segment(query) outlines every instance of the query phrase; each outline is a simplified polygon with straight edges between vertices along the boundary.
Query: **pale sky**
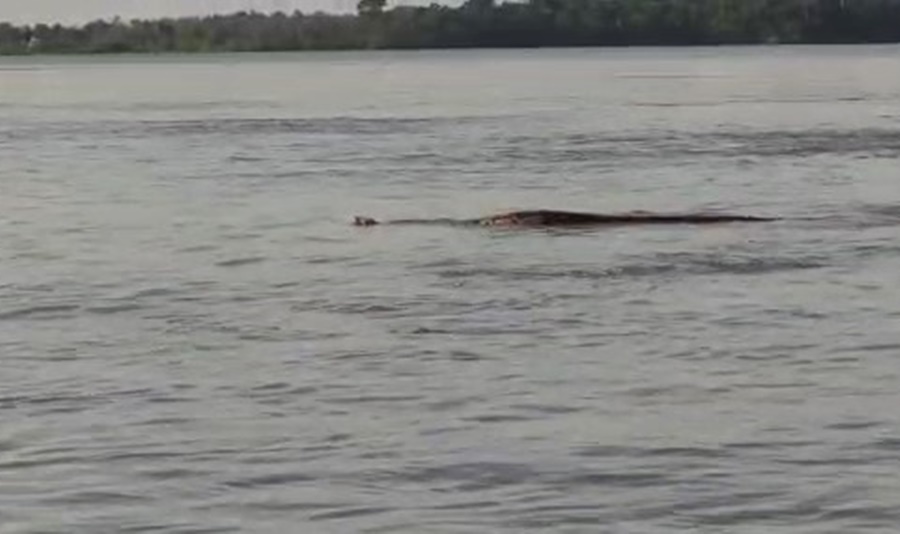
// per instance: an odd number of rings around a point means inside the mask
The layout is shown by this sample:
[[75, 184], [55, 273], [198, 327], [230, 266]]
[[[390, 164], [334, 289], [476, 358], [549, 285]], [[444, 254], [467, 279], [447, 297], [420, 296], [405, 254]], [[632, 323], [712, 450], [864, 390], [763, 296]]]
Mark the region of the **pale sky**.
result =
[[[354, 11], [358, 0], [0, 0], [0, 20], [18, 24], [42, 22], [49, 23], [59, 22], [65, 24], [82, 23], [101, 18], [109, 19], [117, 15], [126, 20], [133, 18], [154, 18], [168, 16], [201, 15], [213, 13], [228, 13], [243, 10], [253, 10], [266, 12], [278, 10], [288, 12], [298, 9], [304, 12], [310, 12], [318, 10], [334, 12]], [[388, 4], [430, 4], [433, 0], [391, 0]], [[459, 4], [463, 0], [443, 0], [436, 2], [451, 5]]]

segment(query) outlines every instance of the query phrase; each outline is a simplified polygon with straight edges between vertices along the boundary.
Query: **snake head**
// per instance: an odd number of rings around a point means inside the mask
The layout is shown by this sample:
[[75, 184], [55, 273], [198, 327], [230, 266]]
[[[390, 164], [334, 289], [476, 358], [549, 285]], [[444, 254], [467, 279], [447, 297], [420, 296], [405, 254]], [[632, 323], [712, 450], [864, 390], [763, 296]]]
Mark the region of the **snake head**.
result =
[[378, 221], [370, 217], [356, 216], [355, 215], [353, 223], [354, 226], [373, 226], [378, 224]]

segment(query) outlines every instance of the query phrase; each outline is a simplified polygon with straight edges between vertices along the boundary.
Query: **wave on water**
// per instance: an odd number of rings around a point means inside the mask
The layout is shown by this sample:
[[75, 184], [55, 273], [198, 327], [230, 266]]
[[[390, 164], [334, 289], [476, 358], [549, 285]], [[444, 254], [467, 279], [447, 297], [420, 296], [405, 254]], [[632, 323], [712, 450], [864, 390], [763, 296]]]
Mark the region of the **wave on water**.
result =
[[861, 216], [856, 222], [865, 226], [893, 226], [900, 225], [900, 204], [864, 204], [857, 209]]
[[581, 267], [538, 266], [501, 268], [497, 267], [452, 268], [437, 271], [438, 277], [452, 279], [487, 277], [521, 281], [551, 279], [582, 279], [591, 280], [666, 276], [677, 275], [716, 275], [720, 274], [747, 275], [765, 274], [782, 271], [823, 268], [828, 265], [818, 258], [763, 257], [732, 257], [707, 254], [700, 255], [688, 254], [657, 254], [651, 259], [594, 268]]
[[675, 131], [650, 133], [646, 135], [598, 134], [573, 134], [551, 139], [541, 136], [518, 136], [508, 139], [507, 143], [497, 145], [496, 150], [510, 158], [556, 162], [615, 160], [641, 158], [663, 159], [677, 156], [766, 157], [808, 157], [827, 154], [851, 156], [894, 157], [900, 154], [900, 129], [867, 128], [850, 130], [834, 129], [731, 131], [684, 133]]
[[469, 122], [491, 120], [483, 117], [423, 118], [393, 117], [376, 118], [340, 117], [320, 118], [216, 118], [177, 120], [122, 120], [60, 121], [18, 124], [15, 128], [0, 129], [0, 136], [12, 139], [28, 139], [35, 136], [48, 137], [80, 135], [128, 137], [133, 138], [167, 136], [224, 135], [229, 136], [242, 135], [305, 134], [330, 135], [350, 135], [357, 136], [421, 133], [431, 128], [452, 125], [463, 125]]

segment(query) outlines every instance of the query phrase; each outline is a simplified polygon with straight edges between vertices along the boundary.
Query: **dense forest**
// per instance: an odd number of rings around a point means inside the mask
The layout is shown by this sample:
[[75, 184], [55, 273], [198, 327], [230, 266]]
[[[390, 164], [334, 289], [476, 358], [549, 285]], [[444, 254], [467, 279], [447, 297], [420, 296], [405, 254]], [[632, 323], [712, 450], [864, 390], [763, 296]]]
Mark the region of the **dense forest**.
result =
[[436, 4], [426, 7], [399, 6], [387, 10], [385, 0], [360, 0], [357, 15], [317, 13], [265, 14], [250, 12], [195, 18], [148, 20], [99, 20], [79, 27], [39, 24], [25, 27], [0, 22], [0, 54], [54, 53], [190, 52], [482, 47], [681, 45], [772, 43], [847, 43], [900, 41], [900, 0], [535, 0], [521, 1], [469, 0], [457, 8]]

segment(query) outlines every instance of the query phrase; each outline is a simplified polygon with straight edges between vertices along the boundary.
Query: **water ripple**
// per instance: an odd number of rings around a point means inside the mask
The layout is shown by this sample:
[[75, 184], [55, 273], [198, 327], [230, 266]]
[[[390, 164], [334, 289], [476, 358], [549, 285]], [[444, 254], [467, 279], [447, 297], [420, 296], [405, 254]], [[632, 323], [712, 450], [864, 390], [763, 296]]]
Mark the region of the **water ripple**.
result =
[[[0, 114], [2, 192], [0, 202], [0, 532], [382, 532], [386, 533], [775, 532], [893, 533], [900, 519], [900, 485], [894, 473], [900, 448], [897, 351], [900, 196], [896, 181], [900, 134], [888, 111], [900, 103], [897, 46], [641, 50], [451, 51], [414, 53], [9, 59]], [[779, 215], [774, 224], [558, 231], [508, 231], [410, 226], [360, 231], [347, 225], [348, 214], [371, 213], [387, 217], [463, 217], [532, 206], [609, 212], [705, 210]]]

